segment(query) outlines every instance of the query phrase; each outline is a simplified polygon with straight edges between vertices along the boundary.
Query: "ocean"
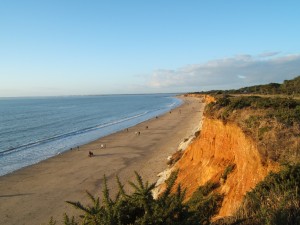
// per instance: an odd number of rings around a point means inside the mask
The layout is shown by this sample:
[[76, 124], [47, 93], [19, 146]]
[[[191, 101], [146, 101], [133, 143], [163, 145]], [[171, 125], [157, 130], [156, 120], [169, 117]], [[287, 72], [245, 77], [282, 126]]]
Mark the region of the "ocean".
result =
[[127, 128], [167, 112], [180, 105], [183, 102], [172, 94], [150, 94], [148, 95], [121, 95], [87, 96], [51, 97], [9, 98], [0, 98], [0, 176], [4, 175], [26, 166], [31, 165], [61, 153], [70, 149], [87, 143], [102, 137]]

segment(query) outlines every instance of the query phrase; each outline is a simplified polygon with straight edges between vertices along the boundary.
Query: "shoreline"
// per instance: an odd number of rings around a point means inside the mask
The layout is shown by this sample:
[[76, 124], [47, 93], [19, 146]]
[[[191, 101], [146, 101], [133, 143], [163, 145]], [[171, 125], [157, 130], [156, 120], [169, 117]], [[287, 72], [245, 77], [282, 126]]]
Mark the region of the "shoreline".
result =
[[[52, 215], [57, 221], [61, 221], [63, 213], [66, 212], [70, 215], [78, 215], [78, 212], [64, 202], [68, 200], [87, 203], [87, 198], [85, 194], [85, 189], [94, 195], [101, 195], [101, 184], [103, 179], [103, 175], [106, 174], [108, 186], [112, 194], [116, 193], [117, 187], [114, 176], [118, 175], [123, 184], [130, 180], [134, 180], [134, 171], [138, 171], [145, 181], [154, 182], [159, 178], [156, 175], [167, 168], [167, 157], [176, 151], [181, 141], [193, 131], [195, 126], [199, 125], [202, 113], [199, 109], [201, 104], [199, 99], [184, 97], [184, 101], [182, 105], [172, 110], [172, 113], [166, 113], [156, 118], [151, 119], [138, 124], [130, 128], [128, 132], [124, 131], [120, 131], [101, 138], [74, 149], [67, 151], [38, 163], [21, 169], [0, 177], [1, 207], [0, 205], [1, 224], [36, 224], [47, 223]], [[88, 151], [94, 152], [94, 157], [88, 157]], [[105, 144], [107, 148], [100, 148], [101, 144]], [[142, 133], [138, 136], [134, 133], [138, 131]], [[128, 185], [124, 186], [128, 191]]]
[[[44, 142], [44, 140], [40, 140], [24, 145], [26, 147], [26, 145], [30, 146], [34, 149], [26, 148], [20, 151], [23, 152], [23, 154], [30, 153], [31, 149], [35, 151], [40, 148], [44, 148], [44, 144], [45, 145], [49, 144], [54, 146], [55, 142], [56, 143], [60, 144], [53, 149], [50, 150], [50, 154], [46, 155], [39, 150], [38, 155], [33, 158], [26, 158], [29, 160], [25, 161], [16, 159], [17, 160], [13, 167], [9, 168], [8, 164], [3, 163], [4, 169], [0, 167], [0, 177], [14, 172], [19, 170], [36, 164], [61, 154], [78, 147], [83, 146], [99, 139], [107, 136], [135, 126], [143, 122], [148, 121], [158, 116], [160, 116], [178, 107], [183, 104], [183, 100], [179, 97], [175, 96], [171, 96], [168, 98], [173, 98], [174, 102], [169, 107], [171, 108], [158, 108], [153, 111], [147, 111], [143, 113], [139, 114], [132, 115], [127, 117], [119, 118], [116, 120], [101, 124], [96, 125], [89, 128], [83, 129], [84, 130], [88, 130], [86, 133], [81, 130], [72, 131], [71, 133], [67, 133], [52, 137], [48, 138], [54, 142], [47, 142], [47, 137]], [[0, 155], [6, 152], [15, 151], [15, 147], [4, 151], [0, 153]], [[3, 154], [4, 159], [10, 156]], [[60, 145], [61, 142], [68, 143], [63, 145], [65, 146]], [[43, 145], [34, 145], [37, 143], [41, 143]], [[57, 137], [62, 137], [62, 139], [57, 139]], [[24, 147], [22, 146], [16, 148], [16, 149]], [[47, 152], [45, 148], [43, 152]], [[73, 133], [76, 135], [69, 135]], [[8, 169], [4, 168], [8, 166]], [[11, 160], [8, 158], [9, 162]]]

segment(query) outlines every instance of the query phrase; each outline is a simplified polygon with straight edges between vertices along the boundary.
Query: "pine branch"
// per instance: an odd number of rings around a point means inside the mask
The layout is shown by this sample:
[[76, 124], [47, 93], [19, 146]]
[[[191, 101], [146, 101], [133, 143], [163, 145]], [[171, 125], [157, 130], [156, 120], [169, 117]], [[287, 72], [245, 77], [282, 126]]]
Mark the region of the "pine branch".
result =
[[91, 213], [89, 209], [83, 206], [79, 201], [77, 202], [66, 201], [66, 203], [73, 205], [74, 207], [83, 211], [88, 214], [90, 214]]
[[118, 176], [116, 176], [117, 183], [119, 188], [119, 193], [121, 197], [128, 197], [128, 196], [125, 191], [124, 188], [124, 186], [121, 182]]
[[90, 199], [91, 199], [94, 204], [96, 201], [95, 197], [89, 192], [86, 190], [86, 193]]
[[140, 187], [138, 186], [134, 183], [130, 181], [128, 183], [136, 190], [134, 191], [140, 193], [141, 191]]
[[77, 221], [76, 223], [74, 217], [73, 215], [71, 219], [70, 218], [65, 212], [64, 217], [64, 225], [78, 225]]
[[52, 216], [51, 217], [49, 223], [49, 225], [56, 225], [56, 221], [54, 220]]
[[103, 188], [102, 192], [103, 196], [103, 203], [106, 208], [110, 210], [111, 208], [111, 200], [109, 194], [109, 190], [107, 184], [107, 179], [105, 175], [104, 174], [103, 183]]
[[177, 178], [179, 170], [176, 171], [171, 173], [170, 177], [166, 182], [167, 186], [166, 189], [159, 198], [160, 201], [165, 202], [167, 198], [168, 198], [171, 193], [171, 191], [173, 187], [175, 184], [175, 182]]
[[144, 185], [142, 179], [142, 177], [136, 172], [138, 171], [134, 171], [135, 175], [136, 175], [136, 179], [138, 183], [142, 190], [143, 188], [144, 190]]

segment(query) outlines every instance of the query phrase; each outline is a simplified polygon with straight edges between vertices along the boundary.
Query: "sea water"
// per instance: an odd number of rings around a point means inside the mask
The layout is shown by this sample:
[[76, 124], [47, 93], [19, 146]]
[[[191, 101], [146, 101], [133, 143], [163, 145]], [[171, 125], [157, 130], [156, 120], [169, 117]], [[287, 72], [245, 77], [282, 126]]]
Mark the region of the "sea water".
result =
[[31, 165], [61, 153], [70, 149], [92, 141], [112, 133], [122, 130], [169, 111], [181, 104], [181, 100], [177, 99], [171, 94], [155, 94], [151, 95], [122, 95], [88, 96], [52, 97], [12, 98], [0, 98], [0, 175], [4, 175], [26, 166]]

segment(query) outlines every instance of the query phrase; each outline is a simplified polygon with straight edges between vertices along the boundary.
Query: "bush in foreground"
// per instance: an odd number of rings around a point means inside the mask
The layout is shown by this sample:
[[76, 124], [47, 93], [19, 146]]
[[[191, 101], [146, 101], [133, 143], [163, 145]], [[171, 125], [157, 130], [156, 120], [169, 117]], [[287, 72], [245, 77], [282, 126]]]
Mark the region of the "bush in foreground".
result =
[[[67, 201], [70, 204], [82, 212], [78, 220], [71, 216], [65, 215], [63, 224], [67, 225], [130, 225], [188, 225], [209, 224], [211, 219], [218, 211], [222, 200], [222, 196], [214, 194], [211, 185], [207, 184], [208, 187], [200, 187], [198, 192], [194, 194], [188, 202], [184, 202], [185, 196], [185, 191], [181, 189], [181, 186], [173, 187], [178, 174], [174, 172], [168, 180], [165, 191], [160, 195], [158, 199], [154, 199], [152, 194], [155, 184], [144, 183], [140, 175], [136, 173], [136, 183], [129, 182], [134, 191], [130, 195], [125, 192], [122, 184], [117, 177], [119, 188], [118, 194], [113, 200], [110, 196], [105, 177], [104, 180], [102, 195], [102, 202], [99, 197], [95, 198], [88, 191], [87, 194], [91, 201], [91, 204], [86, 206], [78, 202]], [[49, 225], [57, 224], [52, 217]], [[206, 190], [204, 194], [203, 190]]]
[[[177, 173], [173, 173], [167, 183], [165, 191], [160, 195], [158, 199], [154, 199], [152, 195], [154, 184], [144, 183], [140, 175], [136, 172], [136, 183], [130, 183], [134, 190], [132, 194], [126, 194], [123, 187], [118, 178], [119, 191], [117, 195], [113, 200], [110, 196], [106, 181], [104, 177], [104, 183], [102, 201], [98, 197], [96, 198], [87, 192], [92, 204], [86, 206], [78, 202], [67, 202], [82, 212], [78, 219], [65, 215], [63, 220], [63, 224], [68, 225], [144, 225], [205, 225], [211, 224], [218, 225], [238, 225], [261, 225], [265, 224], [276, 225], [295, 225], [300, 224], [300, 164], [295, 165], [284, 165], [282, 170], [277, 173], [271, 173], [251, 191], [247, 193], [236, 215], [230, 218], [225, 218], [211, 222], [212, 217], [218, 213], [223, 199], [222, 195], [215, 192], [222, 184], [210, 182], [199, 187], [188, 201], [184, 201], [185, 197], [185, 193], [180, 186], [174, 187], [174, 184], [177, 177]], [[48, 225], [58, 224], [52, 218]]]

